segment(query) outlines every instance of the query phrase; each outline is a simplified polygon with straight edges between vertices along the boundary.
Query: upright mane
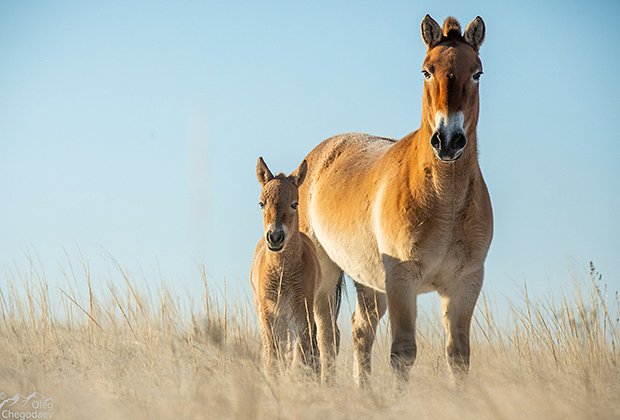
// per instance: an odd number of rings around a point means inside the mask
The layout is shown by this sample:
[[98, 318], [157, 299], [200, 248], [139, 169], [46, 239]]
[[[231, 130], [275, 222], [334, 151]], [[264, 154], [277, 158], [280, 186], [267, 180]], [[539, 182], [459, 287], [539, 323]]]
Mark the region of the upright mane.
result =
[[462, 33], [461, 26], [459, 22], [456, 18], [452, 17], [447, 17], [444, 22], [442, 31], [443, 33], [443, 37], [449, 40], [453, 40], [455, 39], [462, 40]]

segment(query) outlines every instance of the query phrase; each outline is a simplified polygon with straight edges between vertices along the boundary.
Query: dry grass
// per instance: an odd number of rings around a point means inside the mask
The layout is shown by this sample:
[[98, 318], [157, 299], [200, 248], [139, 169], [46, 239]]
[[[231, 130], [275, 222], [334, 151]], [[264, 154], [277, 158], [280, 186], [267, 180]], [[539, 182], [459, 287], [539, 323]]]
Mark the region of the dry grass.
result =
[[[554, 302], [550, 300], [531, 301], [524, 289], [523, 301], [513, 303], [508, 322], [497, 322], [486, 298], [480, 300], [473, 331], [472, 371], [464, 387], [451, 387], [443, 353], [443, 334], [438, 316], [420, 315], [418, 359], [407, 387], [399, 392], [394, 385], [387, 360], [389, 341], [384, 323], [374, 351], [372, 390], [356, 390], [352, 380], [352, 349], [346, 333], [338, 360], [338, 373], [334, 387], [320, 386], [303, 377], [288, 374], [276, 382], [267, 380], [260, 370], [260, 348], [251, 311], [246, 301], [227, 308], [211, 295], [204, 275], [204, 294], [198, 307], [183, 302], [163, 287], [156, 298], [142, 296], [121, 266], [116, 267], [123, 286], [103, 285], [99, 295], [94, 295], [89, 268], [85, 263], [77, 280], [85, 283], [89, 295], [84, 298], [71, 287], [60, 290], [49, 288], [44, 276], [37, 270], [6, 277], [7, 288], [0, 290], [0, 390], [8, 395], [38, 391], [54, 400], [54, 419], [79, 419], [310, 418], [400, 418], [525, 419], [620, 418], [620, 369], [618, 365], [619, 312], [617, 292], [609, 301], [595, 268], [570, 297]], [[344, 304], [340, 321], [349, 314]], [[58, 299], [62, 305], [49, 303]]]

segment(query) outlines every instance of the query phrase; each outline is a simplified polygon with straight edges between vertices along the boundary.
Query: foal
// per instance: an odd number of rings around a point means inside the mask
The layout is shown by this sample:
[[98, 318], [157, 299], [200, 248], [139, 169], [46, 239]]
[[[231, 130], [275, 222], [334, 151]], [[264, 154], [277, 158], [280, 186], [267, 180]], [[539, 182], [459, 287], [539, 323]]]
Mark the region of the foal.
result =
[[262, 188], [259, 205], [263, 211], [264, 236], [256, 246], [250, 277], [263, 345], [263, 359], [267, 370], [272, 373], [282, 366], [287, 348], [295, 347], [295, 359], [301, 359], [303, 364], [312, 368], [318, 376], [320, 371], [314, 316], [314, 302], [315, 292], [320, 280], [320, 267], [312, 242], [307, 236], [299, 231], [297, 210], [298, 204], [298, 188], [303, 182], [307, 172], [307, 161], [303, 161], [297, 170], [288, 176], [281, 173], [274, 177], [262, 158], [258, 158], [256, 173]]

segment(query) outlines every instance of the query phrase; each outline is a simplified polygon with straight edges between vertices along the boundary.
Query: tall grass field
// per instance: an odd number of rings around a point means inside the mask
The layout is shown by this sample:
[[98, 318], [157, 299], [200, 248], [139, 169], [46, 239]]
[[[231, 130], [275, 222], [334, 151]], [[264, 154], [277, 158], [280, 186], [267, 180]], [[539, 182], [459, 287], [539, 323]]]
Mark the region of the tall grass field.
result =
[[[275, 379], [267, 377], [262, 370], [259, 338], [250, 298], [231, 302], [204, 275], [196, 274], [202, 293], [189, 299], [177, 297], [172, 287], [160, 286], [156, 292], [144, 293], [121, 266], [115, 267], [119, 282], [95, 285], [87, 263], [75, 269], [74, 283], [82, 286], [52, 287], [40, 269], [6, 274], [0, 296], [0, 401], [8, 400], [0, 410], [0, 418], [30, 418], [49, 416], [55, 419], [333, 419], [620, 419], [619, 300], [617, 291], [607, 290], [603, 279], [593, 266], [564, 294], [532, 299], [524, 285], [521, 300], [509, 302], [498, 296], [481, 295], [472, 325], [472, 366], [466, 382], [455, 386], [450, 379], [443, 350], [444, 335], [439, 311], [421, 311], [418, 320], [418, 356], [408, 384], [401, 388], [394, 382], [388, 360], [390, 338], [386, 321], [382, 322], [374, 348], [372, 378], [369, 389], [356, 389], [352, 376], [353, 357], [350, 334], [344, 326], [334, 385], [321, 385], [294, 370]], [[30, 411], [18, 408], [31, 395], [48, 404], [46, 410]], [[350, 307], [344, 302], [338, 322], [343, 325], [350, 316]], [[22, 400], [7, 410], [10, 398], [19, 393]]]

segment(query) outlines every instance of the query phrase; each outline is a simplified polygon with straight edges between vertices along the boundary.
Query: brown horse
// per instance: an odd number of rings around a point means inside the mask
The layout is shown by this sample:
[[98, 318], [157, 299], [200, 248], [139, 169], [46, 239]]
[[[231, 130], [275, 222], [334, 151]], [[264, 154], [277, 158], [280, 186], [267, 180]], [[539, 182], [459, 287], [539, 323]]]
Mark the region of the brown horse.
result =
[[262, 186], [259, 204], [262, 210], [265, 235], [257, 244], [250, 276], [263, 344], [263, 359], [268, 372], [273, 373], [284, 365], [287, 351], [293, 346], [296, 351], [295, 359], [299, 359], [319, 374], [319, 363], [314, 316], [314, 303], [315, 291], [320, 283], [320, 268], [313, 244], [307, 236], [299, 231], [297, 210], [298, 202], [298, 187], [303, 183], [307, 170], [307, 164], [305, 159], [297, 170], [288, 176], [281, 174], [274, 176], [263, 160], [259, 157], [256, 170], [258, 179]]
[[[422, 38], [428, 48], [422, 68], [424, 79], [422, 120], [420, 128], [398, 141], [364, 134], [343, 134], [325, 140], [306, 157], [310, 168], [306, 181], [300, 190], [300, 227], [315, 243], [322, 271], [322, 285], [317, 298], [317, 307], [331, 307], [331, 297], [343, 270], [354, 279], [357, 291], [357, 304], [352, 318], [356, 378], [363, 385], [370, 372], [371, 351], [378, 321], [389, 308], [392, 341], [390, 359], [397, 376], [405, 380], [416, 356], [416, 295], [434, 290], [440, 294], [447, 339], [446, 350], [450, 371], [457, 376], [468, 371], [470, 354], [469, 335], [471, 318], [483, 281], [484, 262], [492, 239], [492, 211], [488, 192], [479, 167], [476, 131], [479, 112], [479, 83], [482, 67], [478, 52], [484, 39], [485, 27], [481, 17], [474, 18], [462, 35], [458, 20], [447, 18], [442, 28], [428, 14], [421, 23]], [[318, 321], [319, 335], [338, 335], [335, 321]], [[334, 348], [328, 348], [325, 356], [335, 358]]]

